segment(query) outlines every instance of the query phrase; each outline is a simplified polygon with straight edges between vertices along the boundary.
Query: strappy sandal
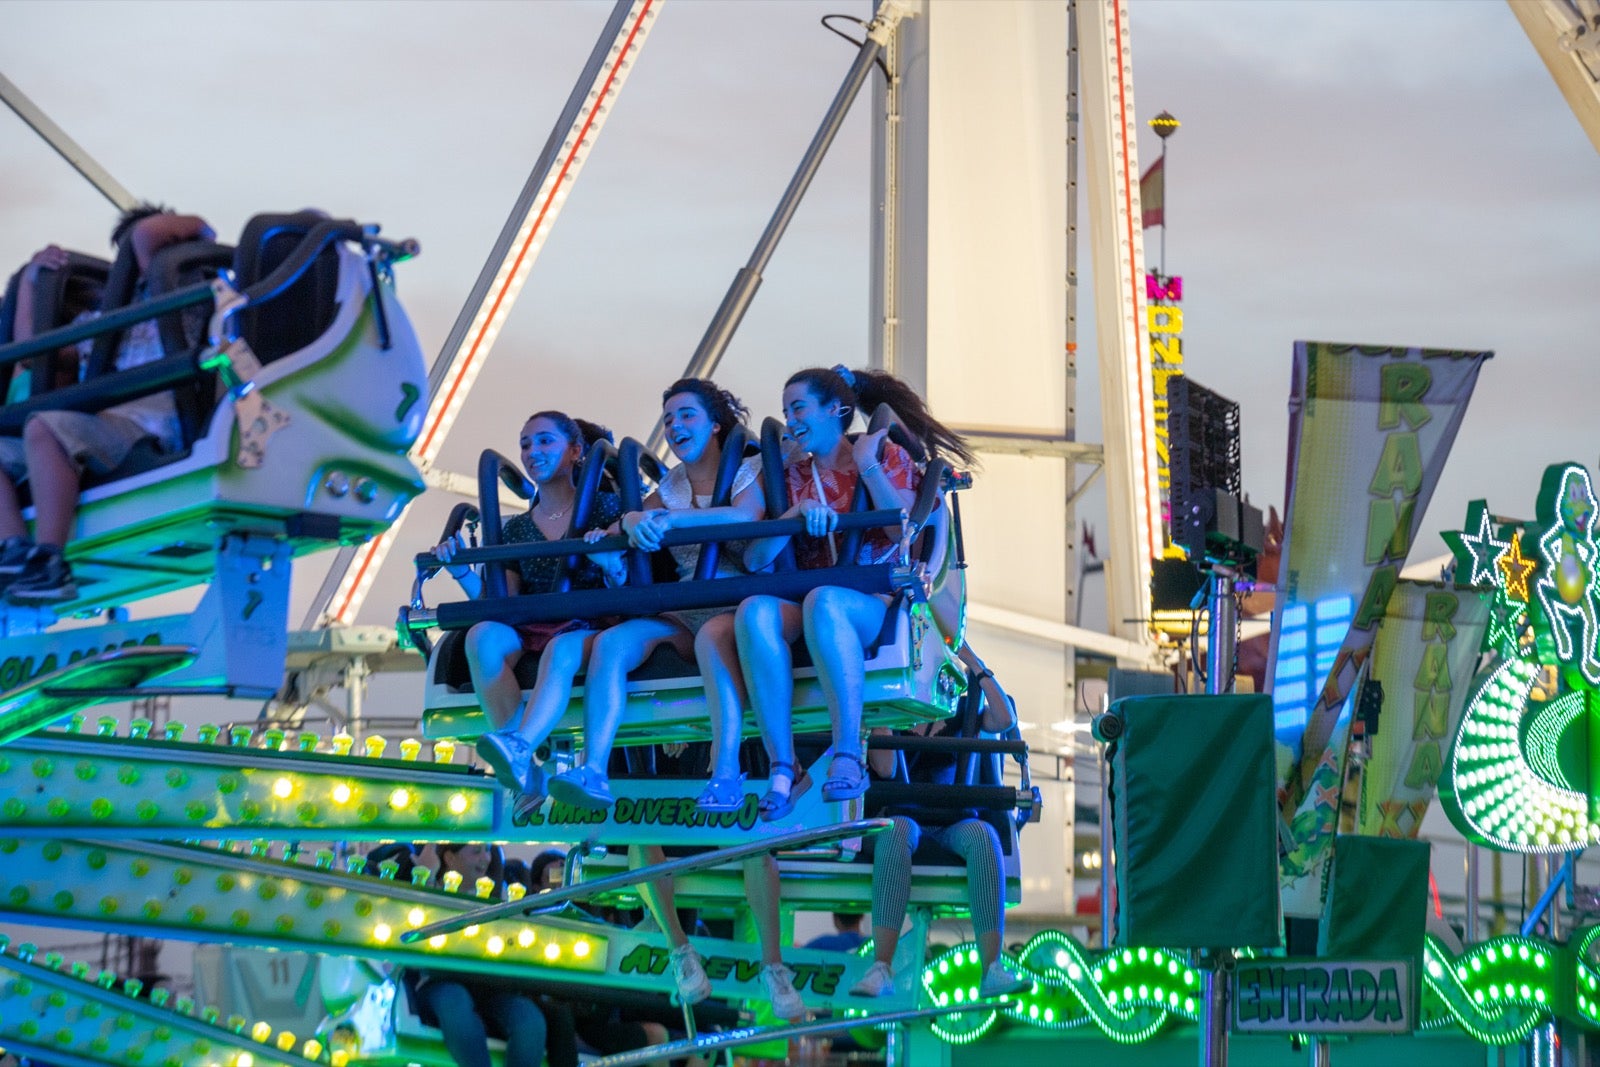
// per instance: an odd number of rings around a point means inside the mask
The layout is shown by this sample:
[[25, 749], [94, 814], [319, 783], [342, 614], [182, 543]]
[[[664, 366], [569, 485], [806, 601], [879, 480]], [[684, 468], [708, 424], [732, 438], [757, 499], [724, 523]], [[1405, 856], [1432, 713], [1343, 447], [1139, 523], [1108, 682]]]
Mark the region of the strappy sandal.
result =
[[542, 806], [548, 795], [548, 783], [546, 773], [541, 765], [530, 760], [520, 790], [513, 791], [515, 795], [511, 818], [514, 825], [519, 827], [527, 825], [533, 814]]
[[605, 776], [585, 766], [578, 766], [553, 777], [549, 783], [550, 793], [556, 799], [574, 806], [589, 809], [609, 809], [615, 802]]
[[793, 809], [797, 801], [796, 795], [798, 783], [793, 763], [785, 761], [774, 761], [771, 765], [771, 774], [786, 770], [790, 782], [788, 791], [781, 793], [771, 788], [761, 797], [758, 807], [759, 816], [764, 821], [770, 822], [785, 818]]
[[745, 777], [744, 773], [734, 776], [712, 777], [696, 801], [697, 810], [708, 813], [725, 813], [739, 810], [744, 805], [745, 793], [742, 787]]
[[860, 797], [867, 791], [869, 784], [866, 765], [862, 756], [852, 753], [836, 753], [833, 759], [833, 767], [839, 767], [841, 759], [848, 761], [855, 766], [855, 773], [847, 775], [833, 772], [830, 767], [830, 774], [822, 786], [822, 799], [827, 802], [836, 802], [850, 800]]

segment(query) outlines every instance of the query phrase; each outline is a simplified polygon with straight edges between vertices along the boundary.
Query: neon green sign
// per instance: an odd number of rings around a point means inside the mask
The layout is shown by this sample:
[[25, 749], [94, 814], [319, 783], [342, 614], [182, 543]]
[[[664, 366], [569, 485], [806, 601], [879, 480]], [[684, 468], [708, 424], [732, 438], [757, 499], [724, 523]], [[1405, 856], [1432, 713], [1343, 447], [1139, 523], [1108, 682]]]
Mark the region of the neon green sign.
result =
[[1440, 795], [1447, 814], [1463, 834], [1482, 845], [1510, 852], [1566, 852], [1600, 842], [1600, 753], [1591, 748], [1600, 738], [1592, 723], [1600, 704], [1600, 546], [1596, 540], [1596, 497], [1589, 472], [1583, 466], [1566, 462], [1546, 468], [1533, 522], [1520, 530], [1510, 523], [1496, 523], [1483, 500], [1471, 503], [1464, 531], [1444, 534], [1457, 561], [1457, 584], [1479, 588], [1493, 600], [1485, 646], [1496, 658], [1477, 681], [1452, 749]]

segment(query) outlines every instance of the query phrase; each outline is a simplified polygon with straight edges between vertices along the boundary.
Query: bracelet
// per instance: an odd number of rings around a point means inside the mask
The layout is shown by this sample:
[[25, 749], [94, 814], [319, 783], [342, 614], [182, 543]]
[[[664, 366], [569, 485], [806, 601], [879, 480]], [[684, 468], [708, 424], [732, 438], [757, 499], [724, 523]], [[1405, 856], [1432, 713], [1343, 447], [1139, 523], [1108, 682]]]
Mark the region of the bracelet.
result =
[[986, 679], [992, 679], [995, 677], [994, 672], [986, 667], [974, 673], [969, 677], [969, 681], [973, 684], [977, 684]]
[[446, 569], [452, 578], [459, 580], [466, 577], [472, 572], [472, 568], [470, 566], [462, 568], [459, 572], [456, 569], [447, 567]]
[[881, 468], [881, 461], [875, 461], [873, 464], [866, 468], [859, 471], [859, 477], [864, 478], [873, 471], [880, 470]]

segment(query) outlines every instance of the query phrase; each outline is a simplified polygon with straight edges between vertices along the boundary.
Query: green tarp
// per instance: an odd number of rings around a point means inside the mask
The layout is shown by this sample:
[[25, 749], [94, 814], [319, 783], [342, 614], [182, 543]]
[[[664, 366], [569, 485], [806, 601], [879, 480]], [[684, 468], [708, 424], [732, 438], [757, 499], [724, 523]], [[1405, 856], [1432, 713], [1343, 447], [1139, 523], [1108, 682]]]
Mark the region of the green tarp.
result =
[[1269, 695], [1128, 697], [1111, 705], [1123, 728], [1111, 758], [1117, 889], [1117, 944], [1204, 948], [1277, 946], [1280, 942], [1277, 866], [1273, 709]]

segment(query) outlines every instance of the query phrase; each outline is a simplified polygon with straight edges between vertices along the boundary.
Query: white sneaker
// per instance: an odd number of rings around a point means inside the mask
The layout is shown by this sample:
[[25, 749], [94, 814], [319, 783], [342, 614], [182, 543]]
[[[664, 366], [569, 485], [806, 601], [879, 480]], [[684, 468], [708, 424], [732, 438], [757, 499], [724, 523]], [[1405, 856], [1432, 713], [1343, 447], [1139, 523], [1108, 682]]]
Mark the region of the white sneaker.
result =
[[850, 995], [861, 997], [880, 997], [890, 995], [894, 989], [894, 975], [888, 964], [878, 961], [873, 963], [860, 980], [849, 991]]
[[803, 1018], [807, 1010], [801, 997], [792, 984], [793, 973], [782, 963], [763, 965], [760, 975], [775, 1015], [786, 1022]]
[[702, 958], [691, 945], [686, 944], [672, 949], [669, 957], [679, 998], [684, 1005], [694, 1005], [707, 998], [711, 992], [711, 985], [703, 966]]
[[995, 960], [985, 969], [979, 988], [980, 999], [988, 999], [1025, 992], [1033, 988], [1032, 981], [1017, 975], [1008, 968], [1002, 960]]

